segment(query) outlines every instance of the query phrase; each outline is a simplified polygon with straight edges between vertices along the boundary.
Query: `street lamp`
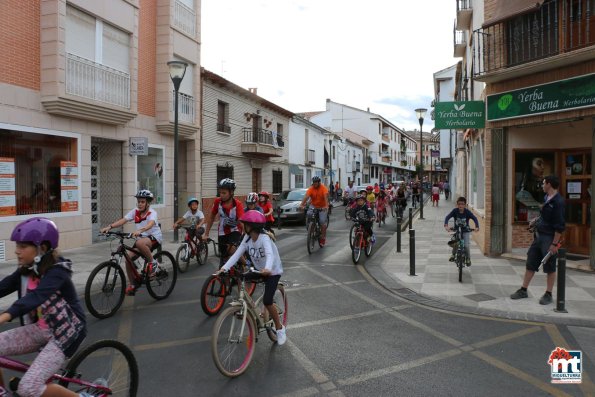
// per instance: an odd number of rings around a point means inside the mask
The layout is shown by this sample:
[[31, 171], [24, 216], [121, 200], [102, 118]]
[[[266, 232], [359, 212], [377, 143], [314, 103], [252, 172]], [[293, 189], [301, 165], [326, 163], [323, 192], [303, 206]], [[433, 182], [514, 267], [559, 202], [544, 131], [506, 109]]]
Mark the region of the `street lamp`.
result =
[[420, 129], [420, 152], [421, 174], [420, 205], [420, 215], [419, 219], [423, 221], [423, 178], [424, 172], [423, 149], [423, 136], [422, 134], [424, 117], [428, 109], [423, 108], [419, 108], [414, 110], [419, 121]]
[[[174, 185], [173, 189], [174, 197], [174, 223], [178, 218], [178, 140], [178, 92], [186, 71], [188, 64], [182, 61], [169, 61], [167, 64], [169, 68], [169, 74], [174, 86], [175, 93], [174, 120], [174, 154], [173, 158], [174, 166]], [[178, 242], [178, 233], [174, 231], [174, 242]]]

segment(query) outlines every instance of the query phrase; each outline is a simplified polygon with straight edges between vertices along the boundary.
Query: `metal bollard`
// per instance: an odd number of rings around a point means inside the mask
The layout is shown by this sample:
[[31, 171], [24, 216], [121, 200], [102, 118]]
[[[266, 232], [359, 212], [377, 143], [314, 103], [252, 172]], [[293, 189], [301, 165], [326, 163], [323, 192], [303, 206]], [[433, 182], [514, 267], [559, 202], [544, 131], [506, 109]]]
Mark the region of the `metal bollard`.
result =
[[569, 313], [565, 308], [565, 292], [566, 270], [566, 249], [562, 248], [558, 250], [557, 265], [557, 286], [556, 307], [555, 312]]
[[401, 225], [402, 221], [401, 217], [397, 217], [397, 242], [396, 240], [397, 248], [397, 253], [400, 253], [401, 251]]
[[414, 228], [409, 230], [410, 238], [409, 248], [410, 250], [410, 276], [416, 276], [415, 271], [415, 232]]
[[409, 208], [409, 229], [412, 229], [413, 210], [412, 208]]

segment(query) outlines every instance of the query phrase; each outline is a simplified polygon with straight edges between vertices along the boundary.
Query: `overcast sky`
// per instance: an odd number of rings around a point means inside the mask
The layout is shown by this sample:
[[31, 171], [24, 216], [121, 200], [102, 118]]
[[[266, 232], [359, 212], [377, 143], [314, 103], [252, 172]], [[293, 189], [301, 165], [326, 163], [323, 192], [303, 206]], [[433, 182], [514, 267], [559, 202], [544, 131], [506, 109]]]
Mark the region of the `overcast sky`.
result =
[[[425, 107], [431, 110], [430, 103], [433, 98], [433, 73], [455, 64], [458, 60], [453, 57], [453, 27], [456, 10], [456, 0], [202, 0], [201, 13], [201, 66], [245, 88], [256, 87], [260, 96], [292, 112], [324, 111], [326, 98], [351, 106], [380, 114], [402, 128], [409, 130], [420, 128], [413, 110], [418, 107]], [[424, 125], [424, 131], [429, 131], [434, 125], [428, 113]]]

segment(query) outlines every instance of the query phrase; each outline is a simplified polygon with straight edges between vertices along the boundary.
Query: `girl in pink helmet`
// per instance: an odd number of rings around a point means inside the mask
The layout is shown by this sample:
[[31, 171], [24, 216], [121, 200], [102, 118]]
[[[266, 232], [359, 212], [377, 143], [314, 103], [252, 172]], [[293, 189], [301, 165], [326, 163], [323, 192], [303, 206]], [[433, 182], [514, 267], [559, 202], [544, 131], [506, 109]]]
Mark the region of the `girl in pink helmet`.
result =
[[0, 355], [18, 355], [40, 351], [28, 370], [22, 378], [18, 387], [18, 396], [88, 396], [87, 393], [78, 394], [53, 383], [46, 384], [47, 379], [62, 368], [66, 358], [72, 356], [87, 334], [85, 315], [71, 278], [72, 274], [71, 262], [59, 256], [56, 250], [58, 246], [59, 232], [54, 222], [46, 218], [35, 217], [18, 224], [12, 232], [11, 241], [16, 242], [17, 269], [0, 281], [0, 298], [16, 291], [19, 297], [7, 310], [0, 315], [0, 324], [20, 317], [22, 326], [0, 333]]
[[280, 321], [279, 315], [273, 303], [273, 299], [280, 277], [283, 273], [283, 269], [281, 259], [277, 248], [270, 236], [265, 229], [266, 223], [266, 219], [263, 214], [255, 210], [248, 210], [240, 219], [244, 226], [246, 234], [238, 248], [217, 273], [228, 272], [244, 253], [248, 254], [253, 265], [256, 269], [260, 271], [265, 278], [265, 290], [263, 300], [264, 304], [275, 323], [277, 335], [277, 343], [280, 345], [284, 344], [286, 340], [285, 328]]

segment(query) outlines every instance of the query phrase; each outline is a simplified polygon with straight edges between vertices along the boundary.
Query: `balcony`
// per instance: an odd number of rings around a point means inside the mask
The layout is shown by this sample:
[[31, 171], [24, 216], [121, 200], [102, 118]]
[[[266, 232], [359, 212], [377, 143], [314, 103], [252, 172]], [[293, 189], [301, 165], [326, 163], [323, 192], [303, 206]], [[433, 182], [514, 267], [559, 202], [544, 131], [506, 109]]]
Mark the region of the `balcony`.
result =
[[359, 161], [352, 161], [351, 166], [351, 172], [354, 173], [361, 172], [361, 166]]
[[456, 18], [456, 30], [469, 30], [470, 24], [471, 24], [472, 16], [473, 11], [471, 5], [471, 0], [457, 0], [457, 6], [456, 4], [457, 9]]
[[465, 54], [467, 43], [466, 44], [465, 32], [456, 29], [456, 24], [453, 29], [453, 36], [454, 52], [453, 56], [456, 57], [463, 57]]
[[65, 95], [51, 98], [42, 102], [48, 113], [118, 125], [124, 124], [136, 116], [130, 109], [130, 78], [129, 74], [89, 60], [70, 53], [66, 53], [65, 88]]
[[[595, 44], [595, 16], [592, 9], [588, 14], [586, 1], [576, 3], [565, 0], [554, 0], [544, 3], [537, 11], [514, 17], [474, 31], [473, 50], [474, 77], [480, 81], [493, 82], [505, 80], [595, 59], [593, 48]], [[559, 15], [565, 15], [564, 19]]]
[[190, 8], [178, 0], [174, 0], [173, 26], [193, 38], [195, 37], [196, 33], [196, 14], [193, 9]]
[[[195, 124], [195, 109], [196, 109], [194, 97], [190, 95], [178, 92], [178, 116], [180, 122], [184, 122], [190, 124]], [[171, 118], [174, 119], [175, 105], [175, 90], [172, 90], [172, 99]]]
[[277, 157], [281, 157], [283, 154], [283, 150], [284, 144], [282, 136], [278, 136], [276, 132], [260, 128], [243, 128], [243, 141], [241, 144], [241, 151], [245, 154], [254, 157], [262, 158]]
[[218, 132], [222, 132], [227, 134], [231, 134], [231, 128], [229, 125], [222, 123], [217, 123], [217, 130]]

